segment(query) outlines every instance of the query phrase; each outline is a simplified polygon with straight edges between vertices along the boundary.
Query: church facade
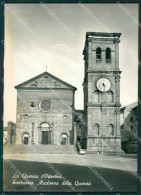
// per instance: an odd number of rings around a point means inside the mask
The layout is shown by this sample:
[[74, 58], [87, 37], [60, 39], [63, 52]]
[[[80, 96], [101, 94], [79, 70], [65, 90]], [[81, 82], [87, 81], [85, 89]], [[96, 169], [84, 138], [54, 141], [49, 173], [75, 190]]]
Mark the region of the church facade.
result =
[[120, 76], [121, 72], [119, 68], [119, 51], [120, 33], [104, 33], [86, 32], [86, 39], [83, 53], [84, 57], [84, 68], [85, 66], [83, 87], [84, 93], [84, 110], [80, 111], [75, 110], [74, 105], [74, 100], [76, 88], [47, 72], [45, 72], [15, 87], [17, 90], [17, 110], [16, 133], [16, 144], [40, 144], [63, 145], [75, 145], [78, 139], [85, 142], [84, 147], [87, 152], [109, 152], [112, 147], [113, 152], [121, 152], [120, 119]]
[[66, 145], [67, 144], [74, 144], [74, 132], [73, 128], [74, 112], [74, 97], [76, 88], [63, 81], [52, 75], [47, 72], [41, 74], [15, 87], [17, 90], [17, 110], [16, 133], [16, 143], [19, 144], [58, 144], [56, 145], [62, 144]]

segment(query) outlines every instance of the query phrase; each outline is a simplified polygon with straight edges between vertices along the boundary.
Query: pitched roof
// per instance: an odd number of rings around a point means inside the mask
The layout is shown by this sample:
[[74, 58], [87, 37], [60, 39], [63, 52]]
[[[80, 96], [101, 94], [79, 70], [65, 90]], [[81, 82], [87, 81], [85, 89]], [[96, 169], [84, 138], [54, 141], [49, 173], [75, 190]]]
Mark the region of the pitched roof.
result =
[[126, 105], [120, 109], [125, 108], [126, 109], [127, 108], [131, 108], [132, 109], [138, 106], [138, 101], [135, 102], [127, 105]]
[[[46, 75], [53, 79], [54, 79], [59, 82], [67, 86], [68, 87], [74, 89], [72, 90], [77, 90], [77, 88], [62, 80], [55, 76], [51, 74], [46, 71], [42, 73], [24, 82], [20, 84], [15, 86], [15, 89], [21, 89], [23, 87], [24, 89], [25, 85], [26, 85], [31, 83], [35, 81], [35, 80], [40, 78]], [[37, 88], [32, 88], [35, 89]]]

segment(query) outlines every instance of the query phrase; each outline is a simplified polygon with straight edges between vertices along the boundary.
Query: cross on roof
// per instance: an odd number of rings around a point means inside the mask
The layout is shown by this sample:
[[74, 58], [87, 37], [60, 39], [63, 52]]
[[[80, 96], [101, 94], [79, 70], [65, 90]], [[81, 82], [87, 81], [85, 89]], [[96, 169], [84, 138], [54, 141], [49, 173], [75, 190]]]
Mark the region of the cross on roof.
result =
[[47, 65], [45, 66], [46, 68], [46, 72], [47, 70]]

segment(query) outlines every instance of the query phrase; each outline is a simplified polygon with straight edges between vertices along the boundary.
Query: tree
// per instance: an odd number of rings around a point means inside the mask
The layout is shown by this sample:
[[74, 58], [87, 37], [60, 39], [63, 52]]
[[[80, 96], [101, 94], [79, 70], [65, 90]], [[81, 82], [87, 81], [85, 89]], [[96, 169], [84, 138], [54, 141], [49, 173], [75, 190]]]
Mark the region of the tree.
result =
[[9, 126], [7, 128], [9, 132], [8, 135], [9, 133], [10, 142], [11, 144], [15, 143], [15, 139], [16, 129], [16, 124], [14, 122], [10, 121], [8, 121], [7, 125]]

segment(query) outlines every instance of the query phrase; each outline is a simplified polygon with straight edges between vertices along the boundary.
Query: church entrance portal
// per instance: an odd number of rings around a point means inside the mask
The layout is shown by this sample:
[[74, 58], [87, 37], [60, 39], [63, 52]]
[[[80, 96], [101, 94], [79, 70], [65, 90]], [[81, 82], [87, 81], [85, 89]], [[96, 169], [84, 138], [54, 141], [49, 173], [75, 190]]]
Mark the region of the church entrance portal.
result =
[[46, 144], [51, 144], [51, 132], [50, 127], [47, 122], [43, 122], [45, 123], [42, 123], [40, 127], [41, 135], [41, 144], [48, 145]]
[[50, 131], [42, 131], [42, 144], [51, 144], [51, 135]]

